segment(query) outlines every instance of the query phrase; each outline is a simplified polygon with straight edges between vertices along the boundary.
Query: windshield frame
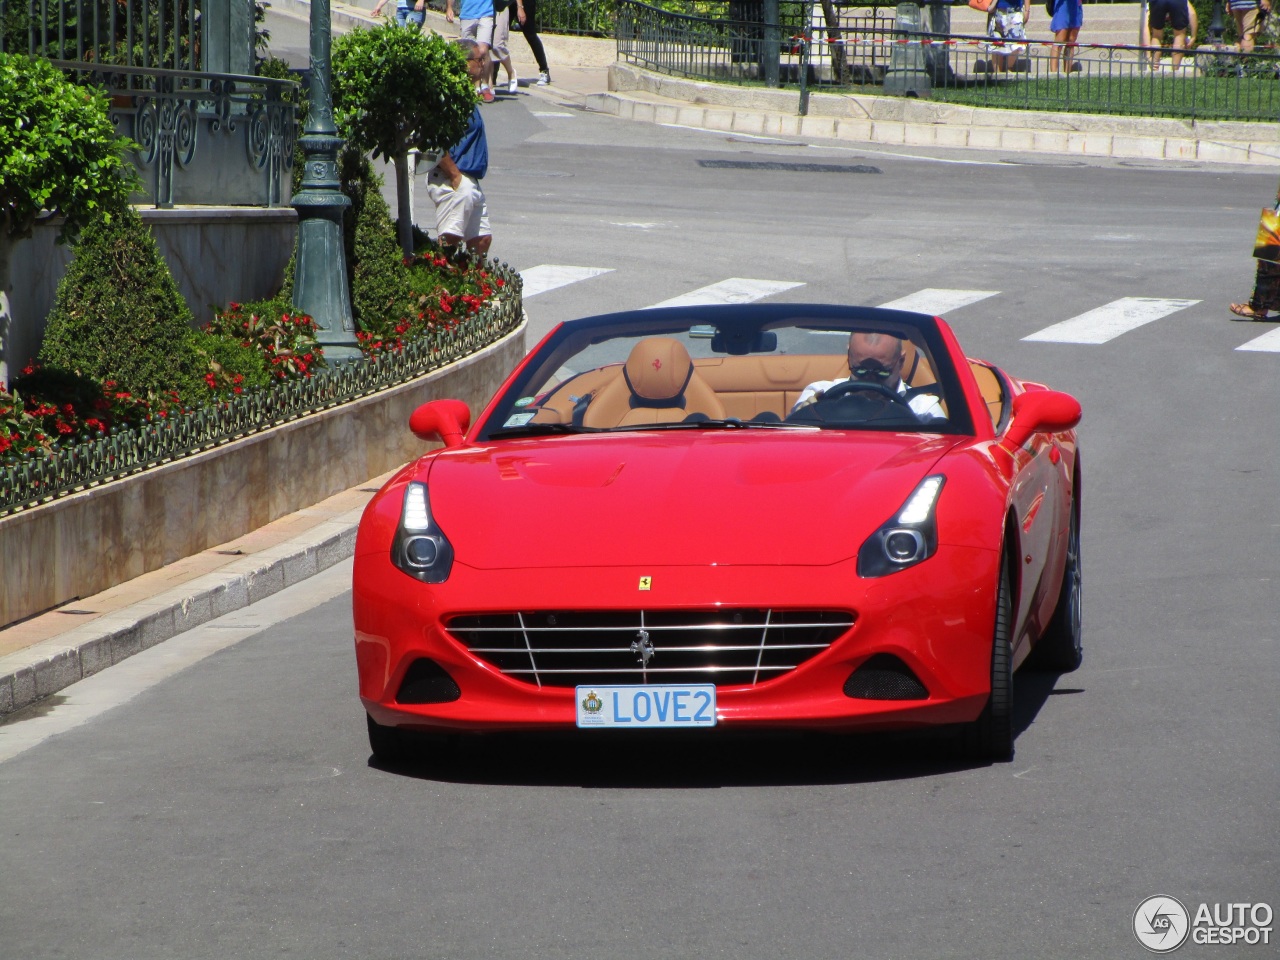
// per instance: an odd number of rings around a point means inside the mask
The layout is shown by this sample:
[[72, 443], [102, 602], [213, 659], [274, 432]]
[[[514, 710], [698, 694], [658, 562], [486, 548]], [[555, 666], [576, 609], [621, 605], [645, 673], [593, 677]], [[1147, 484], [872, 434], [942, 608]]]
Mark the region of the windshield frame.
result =
[[[877, 425], [873, 423], [821, 427], [826, 430], [923, 433], [974, 436], [974, 426], [967, 395], [936, 317], [924, 314], [868, 307], [804, 304], [754, 304], [659, 308], [600, 315], [563, 322], [539, 345], [489, 407], [488, 416], [477, 426], [477, 441], [502, 440], [505, 430], [523, 438], [530, 436], [507, 423], [514, 412], [528, 406], [516, 402], [529, 396], [533, 384], [543, 384], [575, 357], [594, 345], [618, 338], [688, 335], [693, 327], [710, 327], [725, 334], [728, 342], [739, 346], [714, 356], [744, 356], [757, 334], [783, 328], [815, 329], [830, 332], [885, 331], [923, 345], [948, 405], [948, 420], [923, 422], [918, 429], [904, 429], [902, 425]], [[574, 433], [612, 433], [613, 429], [588, 429], [547, 432], [549, 438]], [[670, 429], [680, 423], [658, 423], [642, 427], [651, 430]], [[763, 351], [751, 355], [766, 356], [772, 353]]]

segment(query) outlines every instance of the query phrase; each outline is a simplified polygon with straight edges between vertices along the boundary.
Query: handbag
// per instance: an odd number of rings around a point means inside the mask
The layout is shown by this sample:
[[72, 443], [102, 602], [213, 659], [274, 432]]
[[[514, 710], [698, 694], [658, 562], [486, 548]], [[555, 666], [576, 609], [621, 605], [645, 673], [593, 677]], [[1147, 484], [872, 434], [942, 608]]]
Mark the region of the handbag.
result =
[[1273, 262], [1280, 262], [1280, 215], [1275, 208], [1263, 208], [1253, 251], [1254, 258]]
[[968, 4], [971, 8], [983, 12], [988, 12], [994, 4], [996, 0], [968, 0]]

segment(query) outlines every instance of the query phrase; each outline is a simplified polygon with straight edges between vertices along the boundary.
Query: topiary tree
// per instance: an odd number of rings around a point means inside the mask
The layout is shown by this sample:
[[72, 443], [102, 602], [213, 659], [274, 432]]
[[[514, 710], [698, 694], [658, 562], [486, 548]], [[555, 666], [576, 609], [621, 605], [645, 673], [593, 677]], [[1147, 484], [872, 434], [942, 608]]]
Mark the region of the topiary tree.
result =
[[57, 292], [40, 355], [44, 363], [102, 380], [112, 379], [134, 393], [159, 393], [186, 381], [193, 362], [188, 355], [191, 345], [188, 334], [193, 318], [151, 234], [135, 210], [125, 206], [114, 217], [98, 219], [84, 229], [71, 262]]
[[135, 145], [117, 134], [108, 117], [108, 106], [104, 92], [75, 85], [45, 59], [0, 53], [0, 387], [8, 383], [8, 347], [12, 322], [9, 299], [11, 257], [16, 241], [30, 236], [36, 221], [57, 216], [64, 217], [58, 242], [72, 239], [88, 223], [123, 207], [137, 183], [135, 170], [123, 157]]
[[334, 40], [332, 55], [335, 122], [342, 134], [359, 150], [390, 159], [396, 168], [400, 244], [405, 257], [412, 254], [412, 213], [409, 202], [409, 151], [413, 149], [444, 150], [461, 139], [476, 101], [476, 92], [467, 72], [464, 52], [438, 34], [426, 35], [388, 23], [369, 29], [358, 29]]

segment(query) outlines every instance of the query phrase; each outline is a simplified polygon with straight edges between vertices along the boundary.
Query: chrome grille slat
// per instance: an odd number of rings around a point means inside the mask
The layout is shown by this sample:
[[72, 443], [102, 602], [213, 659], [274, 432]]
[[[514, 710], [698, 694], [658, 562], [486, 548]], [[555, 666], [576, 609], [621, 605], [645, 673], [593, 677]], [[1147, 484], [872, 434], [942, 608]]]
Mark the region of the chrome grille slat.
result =
[[721, 684], [752, 685], [778, 678], [820, 653], [851, 628], [856, 618], [848, 611], [721, 608], [712, 610], [513, 611], [504, 613], [454, 616], [445, 625], [451, 636], [474, 655], [512, 678], [542, 687], [565, 687], [603, 683], [647, 682], [651, 676], [663, 682], [706, 682], [711, 677]]

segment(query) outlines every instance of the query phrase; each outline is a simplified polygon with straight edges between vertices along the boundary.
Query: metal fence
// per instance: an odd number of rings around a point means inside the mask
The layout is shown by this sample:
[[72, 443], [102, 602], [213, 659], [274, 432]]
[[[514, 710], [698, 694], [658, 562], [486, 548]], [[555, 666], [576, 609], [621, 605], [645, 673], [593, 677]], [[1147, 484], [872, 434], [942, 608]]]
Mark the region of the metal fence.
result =
[[522, 320], [520, 275], [503, 263], [493, 263], [491, 270], [505, 281], [502, 300], [485, 308], [454, 330], [414, 340], [398, 353], [386, 353], [322, 372], [308, 379], [286, 381], [268, 389], [242, 394], [226, 402], [167, 419], [153, 420], [136, 430], [122, 431], [101, 439], [52, 452], [48, 457], [0, 466], [0, 517], [65, 495], [129, 475], [158, 464], [193, 455], [316, 412], [407, 382], [479, 351], [517, 328]]
[[883, 11], [840, 7], [834, 24], [824, 23], [821, 5], [780, 3], [776, 21], [675, 13], [633, 0], [618, 0], [617, 38], [619, 59], [657, 71], [704, 80], [800, 88], [802, 100], [809, 89], [915, 96], [979, 106], [1181, 118], [1274, 121], [1280, 118], [1280, 59], [1274, 46], [1260, 46], [1248, 55], [1224, 46], [1202, 47], [1186, 53], [1127, 45], [1085, 44], [1066, 48], [1051, 42], [1006, 43], [986, 37], [925, 30], [921, 18], [898, 20]]
[[[142, 147], [133, 159], [157, 207], [171, 207], [180, 202], [280, 206], [288, 203], [299, 86], [295, 81], [253, 76], [248, 38], [234, 56], [227, 44], [214, 43], [212, 26], [196, 0], [0, 0], [0, 51], [45, 57], [71, 75], [104, 87], [112, 102], [111, 121]], [[245, 73], [208, 71], [211, 47], [217, 47], [225, 62], [242, 62]]]

